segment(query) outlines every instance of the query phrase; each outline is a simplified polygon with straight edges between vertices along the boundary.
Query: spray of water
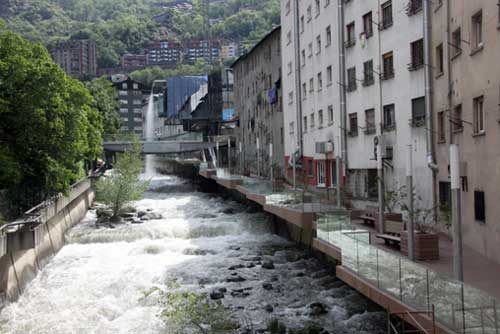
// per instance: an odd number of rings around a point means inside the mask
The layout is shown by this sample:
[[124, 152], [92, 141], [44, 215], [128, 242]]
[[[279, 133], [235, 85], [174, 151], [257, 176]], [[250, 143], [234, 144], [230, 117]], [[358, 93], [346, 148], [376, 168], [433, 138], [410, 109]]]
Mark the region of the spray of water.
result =
[[[145, 132], [145, 141], [155, 141], [155, 135], [154, 133], [155, 129], [154, 122], [155, 118], [154, 111], [155, 113], [154, 106], [154, 93], [152, 89], [149, 99], [147, 110], [145, 126], [146, 131]], [[155, 174], [155, 155], [145, 155], [145, 172], [147, 176], [151, 176]]]

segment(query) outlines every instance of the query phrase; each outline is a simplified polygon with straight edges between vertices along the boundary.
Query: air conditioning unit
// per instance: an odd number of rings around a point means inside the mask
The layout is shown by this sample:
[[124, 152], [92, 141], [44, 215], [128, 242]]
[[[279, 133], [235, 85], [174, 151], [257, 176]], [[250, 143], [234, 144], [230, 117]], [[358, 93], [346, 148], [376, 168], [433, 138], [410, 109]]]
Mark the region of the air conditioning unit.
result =
[[333, 143], [331, 142], [316, 142], [316, 153], [319, 154], [325, 154], [332, 153], [334, 149]]

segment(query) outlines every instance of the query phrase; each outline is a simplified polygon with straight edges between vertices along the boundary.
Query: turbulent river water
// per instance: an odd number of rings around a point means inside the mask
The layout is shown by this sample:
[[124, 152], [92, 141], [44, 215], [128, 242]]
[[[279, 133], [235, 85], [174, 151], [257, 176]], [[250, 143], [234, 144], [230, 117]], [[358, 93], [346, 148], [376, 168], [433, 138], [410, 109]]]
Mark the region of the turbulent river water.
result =
[[[155, 303], [143, 298], [145, 292], [172, 279], [186, 287], [209, 292], [221, 287], [228, 289], [223, 304], [234, 311], [235, 316], [252, 323], [255, 328], [265, 328], [270, 319], [277, 318], [290, 327], [300, 327], [312, 320], [331, 333], [385, 333], [385, 315], [359, 294], [332, 276], [332, 268], [320, 262], [287, 240], [272, 234], [272, 221], [265, 213], [249, 210], [246, 206], [218, 196], [198, 192], [190, 182], [173, 176], [158, 176], [153, 179], [145, 198], [137, 203], [138, 210], [153, 210], [163, 218], [135, 225], [131, 224], [119, 225], [114, 228], [95, 228], [95, 212], [89, 212], [83, 221], [66, 234], [67, 244], [34, 279], [17, 303], [9, 304], [0, 314], [0, 333], [11, 334], [118, 334], [169, 333], [168, 328], [158, 316], [159, 308]], [[311, 303], [320, 303], [325, 306], [326, 314], [312, 315]], [[275, 269], [263, 269], [260, 263], [271, 260]], [[246, 279], [241, 282], [228, 283], [227, 278], [236, 276]]]

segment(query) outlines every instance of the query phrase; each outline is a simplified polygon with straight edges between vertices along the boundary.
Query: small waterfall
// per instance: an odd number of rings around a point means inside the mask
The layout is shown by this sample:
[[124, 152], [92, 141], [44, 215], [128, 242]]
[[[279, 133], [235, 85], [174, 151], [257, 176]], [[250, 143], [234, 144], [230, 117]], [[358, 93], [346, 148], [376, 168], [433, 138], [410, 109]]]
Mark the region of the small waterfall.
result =
[[[152, 89], [149, 99], [146, 117], [145, 128], [146, 129], [145, 134], [145, 141], [155, 141], [155, 132], [154, 134], [155, 129], [154, 100], [154, 93]], [[155, 175], [155, 155], [145, 155], [145, 172], [147, 176]]]

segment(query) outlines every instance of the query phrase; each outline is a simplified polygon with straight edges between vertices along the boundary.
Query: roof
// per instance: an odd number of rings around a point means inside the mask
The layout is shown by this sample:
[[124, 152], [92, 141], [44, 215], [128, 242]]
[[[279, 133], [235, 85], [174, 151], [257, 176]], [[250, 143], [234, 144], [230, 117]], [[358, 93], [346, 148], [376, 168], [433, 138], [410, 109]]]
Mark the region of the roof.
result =
[[265, 36], [255, 45], [253, 46], [251, 50], [247, 52], [234, 61], [234, 63], [229, 67], [234, 68], [238, 62], [245, 60], [248, 56], [249, 56], [262, 44], [276, 32], [281, 30], [281, 26], [279, 25], [274, 28]]

